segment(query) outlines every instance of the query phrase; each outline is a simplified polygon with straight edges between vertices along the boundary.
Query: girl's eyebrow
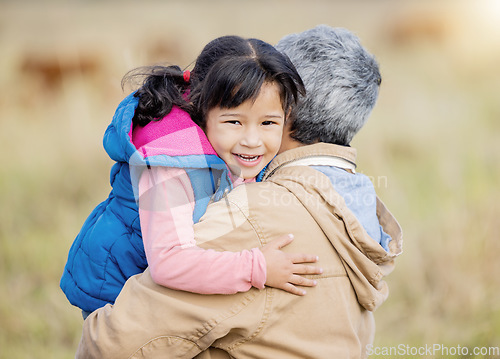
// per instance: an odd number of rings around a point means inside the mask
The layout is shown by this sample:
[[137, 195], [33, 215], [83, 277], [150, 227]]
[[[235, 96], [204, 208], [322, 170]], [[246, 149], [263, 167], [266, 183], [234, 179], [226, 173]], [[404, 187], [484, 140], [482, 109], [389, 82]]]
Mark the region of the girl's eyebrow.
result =
[[[245, 115], [244, 114], [236, 113], [224, 113], [219, 116], [221, 117], [245, 117]], [[284, 116], [276, 114], [267, 114], [262, 117], [269, 118], [283, 118]]]
[[244, 115], [237, 113], [224, 113], [219, 116], [221, 117], [233, 117], [238, 116], [236, 117], [241, 117]]
[[264, 117], [269, 118], [282, 118], [285, 116], [274, 114], [267, 114], [269, 115], [265, 115]]

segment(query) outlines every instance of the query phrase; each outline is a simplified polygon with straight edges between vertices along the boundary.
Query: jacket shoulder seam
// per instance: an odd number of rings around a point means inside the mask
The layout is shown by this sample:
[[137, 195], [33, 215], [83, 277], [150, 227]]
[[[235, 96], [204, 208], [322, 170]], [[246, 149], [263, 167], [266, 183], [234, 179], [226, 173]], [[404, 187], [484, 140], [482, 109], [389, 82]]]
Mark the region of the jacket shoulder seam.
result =
[[258, 222], [252, 218], [248, 212], [248, 216], [245, 212], [237, 202], [227, 197], [226, 196], [227, 201], [236, 207], [238, 210], [250, 225], [254, 231], [257, 237], [260, 247], [261, 247], [265, 244], [263, 241], [263, 232], [258, 224]]

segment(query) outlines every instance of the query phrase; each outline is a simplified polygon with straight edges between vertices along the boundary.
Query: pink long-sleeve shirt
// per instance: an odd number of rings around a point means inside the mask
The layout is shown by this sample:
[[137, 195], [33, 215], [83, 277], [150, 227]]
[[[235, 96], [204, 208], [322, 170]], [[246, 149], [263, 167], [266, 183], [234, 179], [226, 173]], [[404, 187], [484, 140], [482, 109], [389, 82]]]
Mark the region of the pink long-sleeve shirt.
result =
[[153, 280], [160, 285], [175, 289], [205, 294], [229, 294], [248, 290], [253, 286], [263, 289], [266, 279], [266, 263], [262, 252], [257, 248], [240, 252], [220, 252], [210, 249], [206, 250], [197, 246], [194, 237], [193, 223], [194, 195], [188, 175], [183, 169], [175, 168], [153, 167], [144, 171], [139, 182], [139, 212], [142, 232], [146, 255]]
[[[263, 289], [266, 279], [266, 263], [262, 252], [257, 248], [240, 252], [222, 252], [202, 249], [196, 245], [193, 227], [193, 215], [195, 200], [193, 189], [188, 175], [183, 169], [171, 167], [147, 167], [139, 180], [139, 213], [144, 245], [147, 259], [153, 279], [158, 284], [175, 289], [207, 294], [227, 294], [248, 290], [253, 286]], [[145, 157], [149, 155], [160, 155], [179, 156], [197, 154], [217, 155], [202, 130], [192, 121], [188, 113], [175, 106], [166, 117], [160, 121], [153, 121], [142, 127], [138, 126], [130, 130], [130, 137], [136, 148]], [[241, 183], [238, 179], [233, 185]]]

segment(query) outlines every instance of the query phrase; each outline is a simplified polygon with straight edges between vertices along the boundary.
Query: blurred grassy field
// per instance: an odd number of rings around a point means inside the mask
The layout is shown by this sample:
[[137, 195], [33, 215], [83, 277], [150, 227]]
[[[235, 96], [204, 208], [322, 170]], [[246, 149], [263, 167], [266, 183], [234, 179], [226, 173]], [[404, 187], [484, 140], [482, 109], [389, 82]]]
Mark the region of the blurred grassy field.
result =
[[286, 34], [301, 31], [321, 23], [349, 28], [380, 61], [383, 79], [379, 102], [369, 122], [352, 143], [358, 148], [359, 170], [372, 177], [381, 198], [398, 218], [404, 230], [404, 254], [399, 258], [397, 270], [388, 278], [392, 296], [376, 313], [377, 324], [376, 347], [441, 345], [467, 347], [500, 346], [500, 224], [500, 95], [500, 7], [495, 0], [423, 2], [374, 1], [262, 1], [70, 2], [0, 2], [0, 148], [2, 156], [0, 176], [0, 358], [72, 358], [78, 342], [82, 323], [79, 310], [70, 306], [57, 286], [69, 248], [89, 211], [108, 195], [110, 161], [102, 148], [102, 135], [124, 93], [119, 86], [122, 75], [133, 67], [163, 61], [189, 66], [206, 42], [226, 33], [261, 38], [273, 44]]

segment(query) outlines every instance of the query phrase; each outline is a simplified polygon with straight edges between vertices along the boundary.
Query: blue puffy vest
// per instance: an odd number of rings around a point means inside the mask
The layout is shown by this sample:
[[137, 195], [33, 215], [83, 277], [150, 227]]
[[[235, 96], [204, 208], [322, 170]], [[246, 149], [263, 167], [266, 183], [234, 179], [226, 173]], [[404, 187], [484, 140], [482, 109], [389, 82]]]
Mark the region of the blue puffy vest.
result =
[[112, 121], [105, 133], [103, 141], [104, 147], [109, 156], [116, 162], [111, 169], [110, 181], [112, 189], [107, 199], [101, 203], [91, 212], [73, 243], [69, 252], [68, 259], [60, 283], [61, 288], [71, 303], [89, 313], [109, 303], [113, 303], [128, 278], [145, 270], [147, 263], [141, 233], [138, 209], [133, 183], [137, 182], [142, 170], [148, 166], [159, 166], [184, 168], [189, 176], [194, 190], [195, 202], [193, 219], [196, 223], [204, 213], [209, 202], [212, 197], [220, 198], [223, 191], [231, 186], [225, 163], [215, 155], [199, 154], [180, 156], [173, 156], [158, 154], [144, 158], [136, 149], [130, 138], [132, 122], [138, 99], [131, 94], [119, 104]]

